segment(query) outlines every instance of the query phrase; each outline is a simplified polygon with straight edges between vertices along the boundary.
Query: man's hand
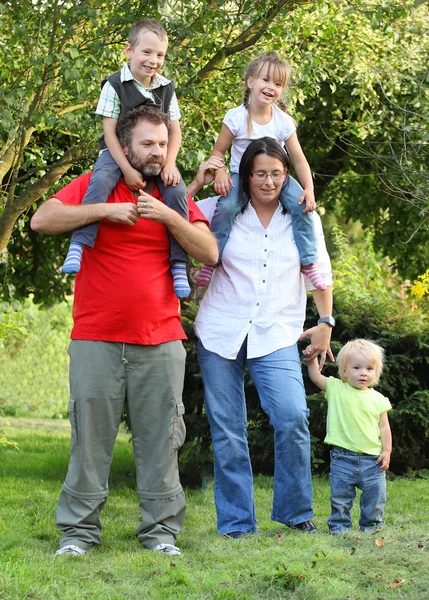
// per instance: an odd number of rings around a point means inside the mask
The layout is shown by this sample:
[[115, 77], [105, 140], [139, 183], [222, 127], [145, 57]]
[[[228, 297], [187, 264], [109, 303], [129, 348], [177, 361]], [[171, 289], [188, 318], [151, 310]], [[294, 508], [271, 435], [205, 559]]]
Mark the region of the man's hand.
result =
[[179, 183], [180, 179], [180, 174], [178, 170], [175, 165], [168, 165], [167, 162], [160, 174], [160, 176], [165, 186], [169, 186], [170, 185], [174, 187]]
[[136, 204], [129, 202], [125, 203], [109, 203], [105, 205], [108, 211], [106, 218], [111, 221], [120, 223], [132, 226], [138, 221], [139, 215], [138, 210]]
[[126, 172], [123, 173], [125, 181], [128, 187], [133, 191], [138, 191], [145, 186], [145, 183], [140, 172], [135, 169], [130, 165]]
[[322, 323], [303, 332], [300, 336], [299, 340], [301, 341], [309, 338], [311, 343], [302, 351], [305, 357], [304, 361], [312, 361], [314, 358], [319, 357], [319, 371], [323, 369], [327, 354], [332, 362], [336, 362], [329, 344], [330, 342], [332, 330], [330, 326]]
[[226, 171], [224, 167], [216, 170], [215, 174], [214, 183], [214, 188], [217, 194], [219, 194], [222, 196], [227, 196], [230, 190], [230, 186], [235, 187], [233, 181]]
[[306, 190], [304, 189], [302, 194], [299, 199], [299, 204], [301, 204], [305, 202], [305, 208], [303, 211], [303, 213], [311, 212], [315, 210], [317, 206], [315, 199], [314, 192], [311, 190]]
[[140, 217], [148, 219], [165, 224], [169, 221], [169, 217], [173, 211], [161, 201], [148, 194], [141, 189], [138, 198], [137, 210]]

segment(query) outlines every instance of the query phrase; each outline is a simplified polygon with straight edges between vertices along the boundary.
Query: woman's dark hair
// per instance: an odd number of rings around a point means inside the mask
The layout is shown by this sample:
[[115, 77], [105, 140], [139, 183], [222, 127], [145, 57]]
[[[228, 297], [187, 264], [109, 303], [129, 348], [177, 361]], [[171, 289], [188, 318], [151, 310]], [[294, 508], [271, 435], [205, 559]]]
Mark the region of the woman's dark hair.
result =
[[254, 158], [258, 155], [265, 154], [279, 160], [288, 172], [290, 169], [290, 161], [283, 147], [275, 140], [269, 137], [265, 137], [252, 141], [246, 149], [241, 159], [239, 169], [239, 200], [242, 211], [249, 200], [250, 193], [249, 184], [249, 178], [252, 171]]

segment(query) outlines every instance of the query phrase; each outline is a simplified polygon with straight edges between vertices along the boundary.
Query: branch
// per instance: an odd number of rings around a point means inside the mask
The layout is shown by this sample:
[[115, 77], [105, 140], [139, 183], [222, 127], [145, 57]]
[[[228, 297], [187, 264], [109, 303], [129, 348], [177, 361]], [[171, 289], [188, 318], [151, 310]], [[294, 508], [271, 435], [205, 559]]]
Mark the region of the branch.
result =
[[14, 200], [9, 200], [6, 204], [3, 214], [0, 217], [0, 252], [6, 247], [14, 228], [16, 222], [24, 211], [29, 208], [31, 204], [43, 196], [67, 171], [83, 153], [86, 147], [83, 145], [76, 145], [66, 151], [62, 158], [48, 168], [47, 172], [37, 181], [27, 187], [25, 191]]
[[193, 79], [188, 81], [185, 87], [192, 85], [198, 86], [204, 80], [227, 58], [232, 55], [236, 54], [255, 44], [265, 33], [268, 27], [271, 23], [285, 8], [289, 7], [289, 13], [297, 5], [302, 5], [308, 3], [308, 0], [304, 0], [293, 2], [289, 0], [284, 0], [276, 3], [263, 15], [257, 19], [245, 30], [234, 39], [231, 44], [225, 46], [216, 52], [206, 64], [196, 75]]

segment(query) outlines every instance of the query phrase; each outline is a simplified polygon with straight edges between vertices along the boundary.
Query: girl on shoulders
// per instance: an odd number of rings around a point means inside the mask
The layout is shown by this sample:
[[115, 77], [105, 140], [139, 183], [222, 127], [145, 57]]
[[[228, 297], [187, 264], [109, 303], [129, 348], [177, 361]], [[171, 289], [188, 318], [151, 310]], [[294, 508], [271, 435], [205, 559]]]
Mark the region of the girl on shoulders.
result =
[[[224, 159], [227, 150], [231, 147], [230, 176], [224, 167], [216, 169], [214, 186], [215, 190], [220, 195], [210, 228], [217, 238], [219, 247], [219, 263], [235, 218], [243, 208], [238, 198], [238, 174], [241, 157], [252, 140], [268, 137], [273, 138], [286, 148], [302, 186], [296, 180], [289, 176], [283, 187], [280, 197], [281, 204], [291, 214], [295, 241], [300, 255], [302, 272], [309, 277], [315, 287], [322, 290], [326, 288], [317, 269], [317, 254], [312, 212], [316, 207], [311, 171], [298, 140], [294, 120], [285, 112], [281, 97], [290, 80], [290, 66], [273, 51], [254, 60], [248, 65], [244, 77], [245, 89], [243, 103], [239, 106], [228, 111], [225, 115], [220, 133], [214, 147], [212, 155]], [[197, 278], [198, 285], [205, 285], [210, 281], [214, 267], [204, 264]], [[282, 173], [251, 173], [256, 180], [270, 178], [272, 183], [282, 177]]]

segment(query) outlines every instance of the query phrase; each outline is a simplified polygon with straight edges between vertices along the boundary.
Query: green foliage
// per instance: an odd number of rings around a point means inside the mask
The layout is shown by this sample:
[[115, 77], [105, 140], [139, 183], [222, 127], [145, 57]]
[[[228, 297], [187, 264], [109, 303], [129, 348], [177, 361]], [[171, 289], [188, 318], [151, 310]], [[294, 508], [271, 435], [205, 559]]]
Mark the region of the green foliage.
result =
[[20, 339], [27, 334], [25, 327], [27, 323], [24, 316], [21, 311], [15, 310], [9, 305], [2, 303], [0, 306], [0, 349], [6, 345]]
[[0, 423], [0, 446], [7, 447], [16, 448], [14, 449], [19, 449], [17, 443], [8, 439], [8, 435], [10, 434], [10, 430], [9, 423], [5, 424], [7, 425], [1, 425]]
[[426, 63], [428, 51], [427, 6], [410, 0], [387, 0], [381, 4], [363, 0], [232, 2], [203, 1], [158, 3], [119, 1], [109, 4], [102, 0], [80, 1], [36, 0], [32, 2], [3, 2], [0, 7], [3, 21], [0, 40], [8, 50], [0, 64], [3, 93], [0, 97], [1, 195], [0, 204], [0, 247], [12, 231], [12, 237], [0, 268], [0, 279], [6, 283], [0, 293], [7, 299], [33, 294], [37, 302], [51, 303], [70, 294], [72, 284], [57, 270], [66, 252], [67, 236], [51, 238], [30, 233], [29, 219], [37, 203], [89, 167], [96, 157], [96, 139], [102, 127], [92, 115], [103, 76], [116, 70], [123, 60], [122, 48], [131, 22], [148, 15], [161, 18], [169, 33], [169, 47], [164, 73], [176, 81], [182, 112], [183, 145], [178, 163], [186, 181], [191, 179], [200, 161], [210, 153], [225, 111], [242, 100], [241, 78], [248, 60], [269, 50], [276, 50], [293, 65], [293, 82], [286, 98], [290, 112], [299, 124], [299, 136], [315, 176], [317, 199], [341, 220], [358, 220], [375, 232], [374, 245], [388, 255], [403, 275], [412, 278], [426, 270], [428, 262], [427, 227], [427, 150], [428, 92]]
[[10, 337], [6, 346], [0, 348], [0, 359], [2, 366], [0, 373], [0, 415], [58, 417], [67, 416], [68, 392], [68, 362], [67, 349], [71, 324], [70, 304], [65, 303], [52, 307], [49, 311], [38, 309], [29, 300], [19, 314], [22, 321], [25, 321], [28, 334], [24, 337]]

